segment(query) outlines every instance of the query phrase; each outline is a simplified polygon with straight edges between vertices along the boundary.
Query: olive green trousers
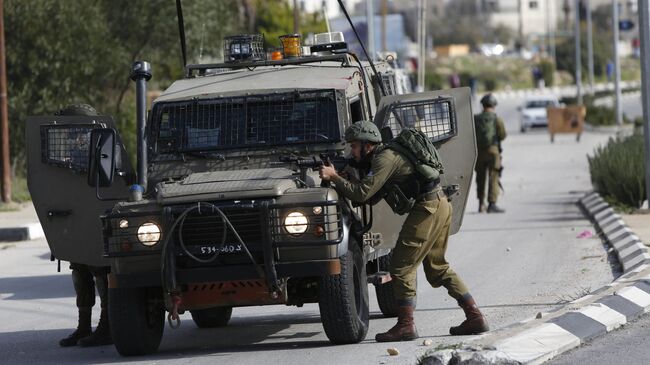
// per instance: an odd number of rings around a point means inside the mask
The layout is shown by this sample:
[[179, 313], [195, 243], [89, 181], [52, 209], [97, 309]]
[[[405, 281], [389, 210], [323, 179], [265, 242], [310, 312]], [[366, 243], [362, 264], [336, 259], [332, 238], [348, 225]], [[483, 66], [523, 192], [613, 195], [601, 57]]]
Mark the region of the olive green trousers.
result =
[[496, 203], [499, 195], [499, 171], [501, 167], [500, 158], [498, 151], [487, 150], [489, 151], [479, 151], [475, 167], [476, 176], [477, 194], [478, 199], [481, 203], [485, 203], [486, 178], [488, 183], [488, 203]]
[[445, 196], [441, 194], [441, 198], [425, 201], [418, 201], [409, 214], [400, 232], [397, 244], [393, 251], [390, 270], [393, 281], [394, 294], [399, 306], [415, 305], [417, 293], [417, 269], [422, 263], [427, 280], [433, 288], [442, 286], [446, 288], [450, 296], [458, 300], [462, 299], [468, 292], [467, 287], [459, 277], [450, 267], [445, 257], [450, 229], [452, 208]]

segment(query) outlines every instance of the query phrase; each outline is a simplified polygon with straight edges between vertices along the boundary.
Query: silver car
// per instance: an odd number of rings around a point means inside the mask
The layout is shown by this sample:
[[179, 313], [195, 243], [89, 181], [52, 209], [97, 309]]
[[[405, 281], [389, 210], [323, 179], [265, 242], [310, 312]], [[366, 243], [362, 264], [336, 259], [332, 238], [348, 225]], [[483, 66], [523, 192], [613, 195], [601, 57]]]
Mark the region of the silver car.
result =
[[546, 96], [538, 96], [527, 98], [525, 102], [517, 109], [521, 112], [520, 121], [520, 129], [522, 133], [534, 127], [548, 127], [547, 107], [555, 107], [560, 106], [559, 100], [553, 95], [548, 95]]

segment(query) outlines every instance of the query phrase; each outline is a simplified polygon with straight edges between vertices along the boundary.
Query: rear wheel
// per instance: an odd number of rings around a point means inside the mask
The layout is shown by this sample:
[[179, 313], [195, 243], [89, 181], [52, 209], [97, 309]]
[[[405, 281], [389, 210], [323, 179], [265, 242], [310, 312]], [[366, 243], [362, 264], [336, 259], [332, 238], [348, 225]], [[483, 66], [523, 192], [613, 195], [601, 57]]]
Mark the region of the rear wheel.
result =
[[197, 310], [191, 310], [190, 312], [193, 320], [196, 325], [200, 328], [210, 328], [221, 327], [226, 326], [231, 318], [232, 312], [232, 307], [216, 307], [212, 308]]
[[156, 352], [161, 342], [164, 326], [164, 319], [165, 309], [159, 293], [160, 289], [152, 288], [110, 288], [108, 294], [109, 298], [108, 302], [109, 318], [111, 333], [117, 351], [124, 356], [134, 356], [150, 354]]
[[[382, 284], [376, 285], [375, 288], [377, 300], [380, 310], [384, 316], [388, 318], [397, 316], [398, 306], [394, 296], [393, 283], [392, 281]], [[378, 265], [381, 270], [386, 270], [390, 267], [390, 263], [392, 258], [392, 250], [389, 254], [378, 258]]]
[[335, 344], [344, 344], [357, 343], [365, 339], [368, 329], [369, 320], [368, 289], [365, 258], [359, 246], [354, 242], [349, 242], [350, 247], [347, 253], [341, 257], [341, 273], [337, 275], [332, 275], [321, 278], [319, 289], [319, 306], [322, 323], [326, 334], [330, 341]]

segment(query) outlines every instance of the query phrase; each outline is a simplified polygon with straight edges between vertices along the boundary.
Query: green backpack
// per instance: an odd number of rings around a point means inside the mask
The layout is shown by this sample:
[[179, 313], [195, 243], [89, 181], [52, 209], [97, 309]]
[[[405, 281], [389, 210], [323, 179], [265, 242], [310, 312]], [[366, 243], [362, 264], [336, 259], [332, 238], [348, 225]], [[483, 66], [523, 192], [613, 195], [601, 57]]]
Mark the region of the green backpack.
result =
[[438, 179], [443, 172], [443, 166], [436, 148], [427, 136], [419, 130], [414, 128], [405, 128], [394, 138], [386, 146], [403, 155], [414, 165], [417, 172], [422, 178], [425, 183], [432, 182]]
[[497, 120], [496, 114], [488, 112], [483, 112], [483, 113], [476, 115], [474, 119], [475, 125], [477, 148], [480, 149], [487, 149], [489, 146], [494, 145], [497, 138], [496, 124]]

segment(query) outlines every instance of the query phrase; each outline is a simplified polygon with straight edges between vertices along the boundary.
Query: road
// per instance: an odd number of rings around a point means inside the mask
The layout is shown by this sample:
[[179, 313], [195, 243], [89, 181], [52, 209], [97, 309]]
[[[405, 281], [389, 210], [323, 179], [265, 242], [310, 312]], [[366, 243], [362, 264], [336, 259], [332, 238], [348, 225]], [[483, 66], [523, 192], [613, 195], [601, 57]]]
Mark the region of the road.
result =
[[[519, 134], [515, 108], [522, 100], [514, 98], [500, 101], [499, 112], [505, 117], [510, 135], [504, 144], [504, 184], [506, 192], [499, 203], [508, 210], [502, 215], [477, 214], [477, 200], [470, 198], [462, 231], [450, 239], [448, 256], [453, 268], [464, 278], [494, 329], [534, 316], [539, 312], [552, 310], [563, 303], [612, 281], [617, 274], [599, 238], [577, 239], [577, 235], [586, 230], [593, 231], [591, 224], [585, 219], [575, 203], [590, 187], [586, 157], [597, 145], [606, 141], [609, 134], [585, 133], [579, 144], [573, 136], [560, 135], [552, 145], [545, 130]], [[49, 254], [44, 240], [12, 245], [1, 245], [0, 257], [0, 350], [2, 364], [83, 364], [88, 363], [203, 364], [222, 362], [241, 364], [393, 364], [414, 363], [418, 355], [427, 349], [419, 341], [391, 344], [377, 344], [373, 339], [376, 333], [384, 331], [394, 324], [394, 319], [382, 319], [375, 301], [371, 300], [371, 322], [367, 340], [355, 345], [330, 346], [321, 327], [317, 305], [306, 305], [302, 308], [280, 306], [236, 308], [228, 328], [200, 330], [195, 327], [188, 314], [184, 315], [181, 328], [177, 330], [166, 329], [160, 351], [155, 355], [130, 359], [120, 357], [112, 346], [96, 348], [60, 348], [57, 343], [75, 327], [76, 314], [69, 271], [64, 265], [62, 273], [56, 273], [56, 266], [48, 261]], [[433, 340], [433, 347], [458, 343], [462, 338], [448, 336], [448, 328], [462, 321], [462, 313], [444, 290], [429, 288], [420, 272], [418, 307], [415, 315], [420, 335]], [[390, 346], [401, 351], [399, 356], [389, 357], [385, 351]]]

